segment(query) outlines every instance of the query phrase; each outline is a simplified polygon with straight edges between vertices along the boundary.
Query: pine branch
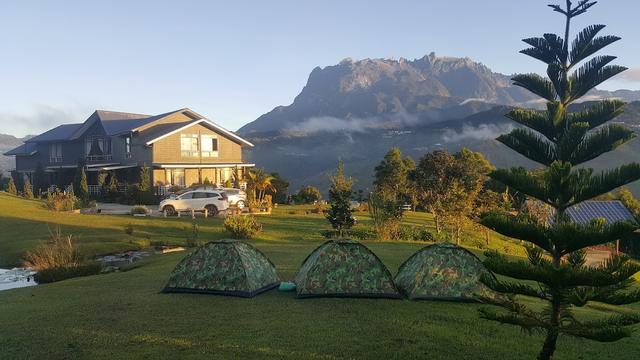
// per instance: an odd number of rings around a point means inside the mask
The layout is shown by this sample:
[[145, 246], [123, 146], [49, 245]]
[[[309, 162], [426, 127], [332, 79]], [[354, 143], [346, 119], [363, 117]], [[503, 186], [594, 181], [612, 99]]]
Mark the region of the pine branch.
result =
[[550, 298], [544, 293], [538, 290], [531, 286], [525, 284], [509, 282], [505, 282], [497, 280], [494, 276], [483, 274], [480, 280], [484, 284], [492, 290], [499, 293], [506, 294], [517, 295], [521, 295], [538, 298], [543, 300], [550, 301]]
[[548, 140], [552, 141], [555, 137], [555, 130], [548, 119], [548, 114], [544, 112], [528, 109], [519, 108], [510, 111], [504, 116], [520, 124], [536, 131], [545, 136]]
[[506, 312], [498, 312], [493, 309], [485, 307], [479, 309], [482, 318], [489, 320], [500, 322], [504, 324], [508, 324], [520, 326], [524, 330], [530, 333], [535, 330], [539, 330], [547, 328], [547, 325], [543, 318], [523, 304], [518, 302], [512, 297], [501, 297], [497, 298], [482, 298], [483, 302], [500, 307], [506, 310]]
[[640, 302], [640, 290], [633, 291], [621, 291], [608, 293], [596, 294], [589, 299], [591, 300], [613, 305], [626, 305], [638, 302]]
[[572, 154], [569, 161], [574, 165], [577, 165], [593, 159], [603, 154], [614, 150], [621, 145], [631, 140], [636, 137], [635, 133], [622, 125], [615, 124], [606, 126], [588, 136], [580, 143]]
[[557, 54], [549, 43], [546, 38], [527, 38], [522, 41], [532, 46], [532, 48], [525, 49], [519, 52], [521, 53], [530, 56], [543, 62], [549, 64], [557, 61]]
[[513, 77], [514, 85], [522, 87], [539, 96], [549, 101], [554, 101], [558, 98], [554, 90], [553, 85], [550, 81], [537, 74], [521, 74]]
[[487, 213], [482, 216], [480, 223], [485, 226], [503, 235], [532, 243], [547, 251], [552, 251], [552, 245], [549, 241], [549, 236], [546, 229], [542, 226], [530, 221], [523, 221], [514, 216], [496, 213]]
[[606, 244], [615, 241], [636, 230], [638, 226], [631, 222], [622, 221], [601, 226], [595, 223], [584, 225], [571, 222], [563, 222], [554, 224], [547, 232], [547, 236], [553, 243], [557, 244], [557, 249], [562, 254], [568, 254], [587, 247]]
[[589, 130], [589, 124], [585, 122], [576, 122], [570, 124], [568, 130], [566, 130], [557, 145], [558, 159], [565, 162], [570, 162], [571, 157], [581, 142], [583, 141]]
[[553, 206], [554, 204], [548, 200], [548, 192], [542, 178], [533, 174], [528, 173], [526, 169], [522, 167], [506, 169], [500, 169], [493, 171], [490, 175], [490, 177], [513, 189], [531, 197], [538, 199]]
[[623, 113], [625, 103], [619, 100], [603, 100], [579, 112], [568, 113], [567, 116], [569, 124], [584, 122], [589, 123], [589, 131], [615, 118]]
[[554, 144], [544, 140], [543, 138], [535, 134], [533, 131], [525, 129], [514, 129], [511, 133], [499, 136], [497, 140], [522, 155], [534, 161], [548, 166], [557, 159]]
[[614, 65], [607, 65], [617, 57], [611, 56], [598, 56], [583, 65], [573, 73], [569, 79], [571, 86], [571, 100], [576, 100], [583, 96], [589, 91], [596, 87], [603, 82], [620, 73], [628, 69], [626, 67]]
[[617, 188], [635, 181], [640, 180], [640, 164], [636, 163], [631, 163], [612, 170], [602, 172], [598, 175], [595, 176], [591, 175], [584, 181], [584, 186], [579, 187], [574, 190], [574, 197], [569, 206], [591, 199], [595, 197], [609, 192]]
[[574, 322], [568, 325], [563, 326], [559, 329], [562, 333], [576, 337], [584, 338], [601, 342], [613, 342], [631, 336], [632, 330], [625, 327], [640, 323], [640, 316], [636, 314], [632, 315], [618, 315], [602, 320], [598, 320], [583, 322]]

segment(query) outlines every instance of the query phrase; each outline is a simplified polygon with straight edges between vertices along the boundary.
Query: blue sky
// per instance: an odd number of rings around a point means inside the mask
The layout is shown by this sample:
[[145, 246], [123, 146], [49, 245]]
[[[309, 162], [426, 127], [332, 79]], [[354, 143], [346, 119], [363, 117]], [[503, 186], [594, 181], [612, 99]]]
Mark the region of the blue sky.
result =
[[[370, 57], [418, 58], [433, 51], [439, 55], [470, 57], [487, 65], [495, 71], [510, 73], [544, 70], [538, 63], [516, 52], [523, 48], [522, 38], [549, 32], [562, 33], [562, 19], [545, 6], [555, 0], [359, 1], [277, 1], [5, 1], [0, 4], [0, 77], [0, 132], [20, 136], [39, 132], [61, 123], [83, 121], [94, 108], [155, 114], [185, 107], [189, 107], [233, 130], [277, 106], [290, 104], [306, 82], [309, 73], [314, 67], [332, 65], [347, 57], [358, 59]], [[608, 53], [619, 56], [618, 62], [633, 69], [623, 78], [605, 84], [607, 89], [627, 88], [640, 89], [640, 31], [637, 26], [640, 3], [636, 0], [602, 0], [592, 11], [578, 20], [575, 29], [591, 23], [609, 24], [607, 31], [623, 37], [622, 41], [608, 49]]]

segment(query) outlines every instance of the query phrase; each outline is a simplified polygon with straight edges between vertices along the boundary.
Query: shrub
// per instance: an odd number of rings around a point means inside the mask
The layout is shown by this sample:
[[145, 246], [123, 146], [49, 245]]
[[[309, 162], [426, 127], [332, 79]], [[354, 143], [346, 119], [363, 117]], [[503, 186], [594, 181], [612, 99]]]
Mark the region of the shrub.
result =
[[33, 191], [33, 187], [29, 179], [25, 179], [23, 187], [23, 197], [27, 199], [33, 199], [34, 197]]
[[96, 200], [92, 200], [88, 198], [82, 199], [83, 198], [78, 198], [76, 199], [75, 208], [83, 209], [92, 208], [93, 208], [97, 206]]
[[131, 215], [142, 214], [142, 215], [146, 215], [149, 213], [149, 209], [143, 205], [137, 205], [133, 207], [132, 208], [130, 211]]
[[376, 193], [371, 193], [368, 202], [368, 210], [379, 238], [382, 240], [395, 240], [403, 237], [399, 226], [403, 215], [399, 202], [386, 199], [380, 194]]
[[297, 194], [293, 197], [295, 202], [298, 204], [311, 204], [316, 202], [321, 199], [321, 194], [319, 190], [315, 187], [311, 186], [306, 186], [299, 190]]
[[[348, 238], [361, 241], [372, 240], [376, 239], [376, 232], [373, 230], [365, 228], [354, 228], [347, 230], [343, 231], [342, 237]], [[328, 239], [341, 237], [339, 231], [333, 229], [331, 230], [324, 230], [320, 232], [322, 236]]]
[[128, 235], [132, 236], [134, 233], [134, 229], [132, 224], [130, 223], [128, 223], [128, 224], [124, 226], [124, 232]]
[[[203, 241], [200, 239], [199, 234], [199, 227], [196, 222], [193, 222], [191, 227], [190, 232], [186, 239], [185, 243], [187, 247], [198, 247], [203, 245]], [[185, 227], [185, 231], [189, 231], [189, 229]]]
[[398, 228], [398, 232], [396, 236], [397, 239], [408, 241], [422, 241], [427, 242], [434, 241], [433, 234], [423, 227], [419, 226], [401, 226]]
[[258, 222], [256, 218], [252, 216], [235, 215], [227, 217], [224, 222], [224, 227], [226, 231], [230, 234], [232, 238], [239, 239], [251, 239], [262, 230], [262, 224]]
[[73, 237], [70, 235], [63, 235], [58, 227], [55, 232], [50, 232], [50, 239], [45, 243], [38, 246], [34, 249], [25, 253], [25, 259], [24, 264], [28, 267], [40, 270], [44, 269], [64, 267], [70, 267], [79, 265], [79, 260], [77, 252], [73, 243]]
[[7, 192], [12, 195], [17, 195], [17, 189], [13, 177], [10, 177], [7, 186]]
[[100, 274], [102, 270], [102, 265], [97, 262], [87, 264], [68, 266], [49, 268], [38, 271], [34, 276], [34, 279], [37, 283], [42, 284], [55, 282], [77, 277], [87, 276]]
[[47, 192], [45, 200], [45, 204], [48, 209], [56, 211], [71, 211], [75, 209], [77, 202], [77, 198], [71, 193], [63, 193], [56, 189], [55, 192]]

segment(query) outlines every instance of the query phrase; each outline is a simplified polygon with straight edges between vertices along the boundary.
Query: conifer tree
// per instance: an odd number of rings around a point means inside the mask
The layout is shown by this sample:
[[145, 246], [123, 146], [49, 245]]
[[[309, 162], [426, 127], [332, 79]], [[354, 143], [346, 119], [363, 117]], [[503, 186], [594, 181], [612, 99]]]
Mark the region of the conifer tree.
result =
[[329, 201], [330, 207], [326, 216], [328, 220], [341, 237], [344, 233], [344, 231], [349, 229], [354, 225], [355, 221], [352, 214], [351, 204], [352, 196], [352, 191], [353, 181], [351, 177], [347, 178], [344, 174], [344, 168], [342, 160], [340, 160], [335, 174], [330, 177], [331, 185], [329, 189]]
[[7, 187], [7, 192], [12, 195], [17, 195], [17, 190], [13, 176], [10, 176], [9, 179]]
[[79, 164], [77, 168], [74, 180], [73, 187], [75, 195], [80, 199], [84, 200], [88, 199], [88, 185], [86, 173], [84, 164]]
[[33, 187], [31, 184], [30, 180], [27, 178], [26, 178], [23, 185], [23, 192], [22, 194], [24, 198], [29, 199], [33, 199], [34, 197], [33, 191]]
[[151, 180], [149, 168], [145, 163], [140, 169], [139, 179], [140, 177], [139, 190], [142, 192], [150, 192], [151, 190]]
[[[605, 124], [622, 113], [624, 104], [617, 100], [605, 100], [587, 106], [581, 111], [569, 112], [569, 106], [601, 83], [625, 70], [624, 66], [610, 65], [615, 56], [591, 56], [608, 45], [620, 40], [614, 35], [597, 36], [606, 26], [595, 24], [584, 29], [570, 42], [571, 21], [595, 5], [595, 1], [581, 0], [575, 4], [568, 0], [565, 6], [549, 5], [554, 11], [562, 14], [566, 21], [564, 38], [551, 34], [523, 40], [532, 47], [521, 52], [547, 64], [547, 78], [534, 74], [517, 75], [513, 79], [516, 84], [547, 100], [546, 112], [517, 108], [505, 116], [524, 126], [498, 138], [500, 142], [528, 158], [544, 165], [544, 171], [533, 173], [522, 168], [502, 169], [492, 172], [491, 176], [509, 187], [547, 204], [554, 209], [552, 221], [542, 224], [527, 217], [504, 214], [489, 214], [482, 219], [483, 224], [503, 234], [529, 242], [528, 261], [512, 261], [494, 252], [488, 252], [485, 264], [491, 271], [514, 279], [536, 282], [538, 287], [519, 282], [482, 278], [486, 285], [506, 296], [484, 300], [504, 308], [483, 308], [480, 313], [484, 318], [522, 327], [527, 332], [538, 331], [546, 335], [538, 359], [549, 359], [553, 356], [559, 334], [607, 342], [615, 341], [630, 335], [630, 325], [640, 322], [638, 315], [620, 315], [594, 320], [581, 320], [572, 313], [572, 307], [581, 307], [592, 301], [618, 305], [640, 301], [640, 291], [629, 290], [633, 276], [640, 268], [625, 257], [613, 257], [599, 267], [585, 267], [585, 248], [611, 242], [636, 229], [636, 224], [625, 222], [609, 224], [597, 220], [585, 226], [569, 221], [566, 210], [570, 207], [640, 179], [640, 164], [634, 163], [599, 173], [587, 168], [577, 166], [612, 150], [635, 137], [634, 133], [623, 126]], [[519, 301], [515, 294], [538, 298], [548, 305], [540, 312]]]

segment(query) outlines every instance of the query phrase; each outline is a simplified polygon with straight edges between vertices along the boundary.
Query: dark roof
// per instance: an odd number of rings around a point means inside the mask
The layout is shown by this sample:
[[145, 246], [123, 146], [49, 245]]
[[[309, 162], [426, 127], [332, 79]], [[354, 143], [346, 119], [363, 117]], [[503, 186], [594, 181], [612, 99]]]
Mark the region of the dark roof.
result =
[[613, 223], [619, 221], [635, 221], [633, 214], [626, 208], [622, 202], [617, 200], [615, 201], [586, 201], [569, 208], [568, 208], [566, 212], [573, 222], [584, 225], [588, 224], [593, 220], [599, 218], [604, 218], [607, 223]]
[[39, 135], [29, 139], [26, 141], [27, 143], [34, 142], [38, 142], [61, 141], [66, 140], [70, 138], [83, 124], [64, 124], [66, 125], [61, 125], [54, 128]]
[[37, 152], [37, 144], [33, 143], [25, 143], [21, 145], [3, 154], [7, 156], [18, 155], [31, 155]]

